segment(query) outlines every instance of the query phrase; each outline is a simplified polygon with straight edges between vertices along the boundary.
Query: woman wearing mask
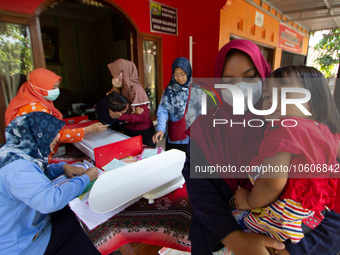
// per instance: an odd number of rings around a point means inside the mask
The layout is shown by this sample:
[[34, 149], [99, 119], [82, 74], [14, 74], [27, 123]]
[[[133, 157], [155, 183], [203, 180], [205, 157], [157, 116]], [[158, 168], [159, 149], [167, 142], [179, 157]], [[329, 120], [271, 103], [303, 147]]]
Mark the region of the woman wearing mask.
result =
[[[37, 68], [30, 73], [28, 80], [20, 88], [16, 96], [11, 101], [6, 110], [5, 117], [6, 126], [8, 126], [11, 121], [18, 116], [38, 111], [48, 113], [62, 121], [63, 117], [59, 110], [55, 108], [53, 102], [59, 95], [59, 86], [62, 78], [49, 70], [42, 68]], [[84, 134], [93, 132], [96, 133], [104, 132], [106, 130], [107, 126], [100, 123], [95, 123], [84, 128], [70, 129], [61, 129], [58, 135], [59, 139], [58, 143], [70, 143], [82, 141]], [[50, 158], [57, 150], [57, 144], [51, 151]]]
[[[339, 250], [340, 233], [336, 230], [340, 225], [340, 215], [332, 211], [326, 213], [324, 220], [319, 226], [311, 231], [297, 244], [293, 244], [288, 240], [285, 245], [269, 237], [258, 234], [242, 232], [231, 213], [228, 203], [238, 186], [249, 189], [251, 185], [246, 173], [237, 171], [244, 166], [248, 166], [250, 160], [257, 155], [265, 127], [260, 125], [262, 117], [254, 114], [245, 107], [243, 115], [233, 115], [233, 105], [228, 91], [221, 88], [221, 91], [216, 91], [216, 95], [222, 98], [220, 107], [211, 109], [206, 116], [199, 116], [190, 129], [190, 149], [187, 153], [187, 159], [183, 171], [190, 201], [193, 207], [193, 213], [190, 234], [193, 255], [200, 254], [204, 255], [219, 251], [222, 247], [227, 247], [236, 255], [256, 254], [261, 255], [274, 254], [272, 248], [276, 249], [277, 254], [331, 254], [330, 251]], [[269, 76], [270, 68], [257, 46], [252, 42], [245, 40], [233, 40], [221, 48], [216, 58], [215, 75], [218, 84], [235, 85], [242, 90], [252, 87], [251, 100], [257, 109], [261, 109], [262, 100], [258, 95], [260, 81]], [[228, 167], [232, 170], [215, 175], [211, 173], [196, 173], [190, 170], [190, 165], [194, 171], [197, 166], [213, 166]], [[212, 126], [213, 120], [223, 120], [224, 125]]]
[[[143, 139], [143, 143], [150, 147], [156, 147], [152, 140], [152, 137], [155, 131], [154, 128], [153, 123], [150, 118], [149, 111], [149, 105], [150, 103], [147, 95], [139, 80], [137, 68], [133, 62], [125, 59], [119, 59], [107, 65], [113, 78], [112, 81], [113, 88], [105, 95], [109, 95], [113, 91], [117, 92], [121, 94], [130, 101], [130, 106], [132, 110], [131, 114], [124, 114], [117, 112], [111, 112], [110, 115], [112, 119], [117, 119], [120, 121], [124, 121], [125, 134], [131, 137], [141, 135]], [[101, 111], [108, 111], [108, 109], [101, 109]]]
[[178, 149], [185, 152], [190, 139], [185, 133], [186, 130], [200, 113], [201, 109], [201, 98], [202, 92], [197, 85], [191, 83], [192, 72], [190, 62], [185, 57], [180, 57], [175, 59], [172, 65], [172, 76], [170, 81], [164, 92], [157, 111], [157, 124], [156, 133], [153, 137], [153, 141], [156, 143], [163, 139], [164, 134], [166, 131], [166, 125], [169, 118], [168, 127], [168, 136], [166, 140], [166, 150], [173, 149]]

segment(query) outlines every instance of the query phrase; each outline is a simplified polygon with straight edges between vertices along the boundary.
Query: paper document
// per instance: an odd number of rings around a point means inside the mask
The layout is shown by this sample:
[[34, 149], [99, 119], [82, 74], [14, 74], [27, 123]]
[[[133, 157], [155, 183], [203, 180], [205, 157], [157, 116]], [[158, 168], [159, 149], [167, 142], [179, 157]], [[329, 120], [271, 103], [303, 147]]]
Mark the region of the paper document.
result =
[[138, 160], [145, 159], [163, 152], [163, 148], [162, 147], [158, 147], [156, 148], [145, 148], [142, 152], [138, 158]]
[[[59, 186], [63, 184], [68, 182], [71, 178], [68, 177], [64, 174], [61, 175], [53, 180], [52, 179], [52, 184], [56, 186]], [[87, 169], [95, 166], [91, 163], [85, 160], [82, 162], [76, 162], [71, 165], [78, 167], [84, 167], [82, 168]], [[92, 187], [96, 179], [88, 184], [82, 194], [82, 195], [89, 191]], [[102, 170], [97, 168], [99, 174], [98, 178], [102, 173], [103, 175], [103, 171]]]
[[106, 171], [110, 171], [115, 169], [126, 165], [126, 163], [124, 163], [117, 159], [114, 159], [106, 165], [101, 168]]

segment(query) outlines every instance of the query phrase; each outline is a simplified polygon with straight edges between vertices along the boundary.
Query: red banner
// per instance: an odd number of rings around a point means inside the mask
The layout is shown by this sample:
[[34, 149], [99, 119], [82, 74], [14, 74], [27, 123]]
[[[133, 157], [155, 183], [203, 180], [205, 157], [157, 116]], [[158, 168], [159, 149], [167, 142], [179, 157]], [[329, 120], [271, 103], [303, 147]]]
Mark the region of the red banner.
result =
[[280, 24], [279, 30], [279, 34], [278, 47], [286, 50], [302, 54], [303, 39], [303, 35], [293, 30], [282, 24]]

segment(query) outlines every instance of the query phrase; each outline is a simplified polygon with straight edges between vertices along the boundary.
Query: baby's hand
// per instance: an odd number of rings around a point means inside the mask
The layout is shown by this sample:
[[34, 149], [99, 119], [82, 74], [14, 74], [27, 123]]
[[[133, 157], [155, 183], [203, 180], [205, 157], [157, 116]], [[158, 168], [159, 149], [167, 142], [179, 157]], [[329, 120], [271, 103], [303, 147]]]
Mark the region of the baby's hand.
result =
[[112, 119], [119, 119], [122, 115], [122, 113], [121, 112], [117, 112], [109, 111], [109, 114]]
[[143, 113], [144, 111], [144, 109], [140, 107], [136, 107], [135, 110], [135, 114], [139, 114], [139, 115]]
[[248, 203], [247, 198], [248, 200], [249, 191], [238, 186], [238, 188], [235, 192], [234, 197], [234, 202], [236, 209], [243, 210], [251, 210], [251, 209]]

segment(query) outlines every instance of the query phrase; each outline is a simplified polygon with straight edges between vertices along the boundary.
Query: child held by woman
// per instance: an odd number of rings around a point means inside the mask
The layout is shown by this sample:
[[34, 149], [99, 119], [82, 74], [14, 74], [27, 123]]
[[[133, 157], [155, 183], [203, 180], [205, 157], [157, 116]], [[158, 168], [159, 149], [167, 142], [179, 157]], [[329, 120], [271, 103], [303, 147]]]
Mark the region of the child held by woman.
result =
[[[232, 211], [234, 215], [240, 223], [253, 232], [267, 235], [280, 241], [289, 240], [294, 243], [298, 243], [307, 233], [319, 225], [323, 218], [325, 211], [333, 208], [336, 195], [337, 180], [334, 171], [339, 165], [336, 158], [340, 156], [338, 132], [340, 134], [340, 117], [331, 94], [326, 80], [320, 72], [314, 68], [305, 66], [291, 66], [280, 68], [273, 72], [263, 86], [262, 98], [263, 102], [262, 106], [263, 110], [272, 110], [270, 114], [265, 116], [273, 124], [268, 124], [257, 156], [250, 163], [251, 168], [258, 166], [258, 171], [249, 175], [250, 179], [253, 184], [251, 192], [239, 186], [231, 200], [237, 210]], [[281, 105], [281, 96], [284, 92], [288, 101], [295, 102], [303, 98], [302, 93], [296, 92], [288, 92], [295, 90], [286, 88], [302, 88], [309, 91], [311, 95], [310, 101], [300, 104], [287, 104], [285, 115]], [[291, 171], [265, 172], [264, 169], [276, 169], [288, 169]], [[302, 111], [303, 106], [310, 114]], [[277, 99], [274, 98], [277, 91]], [[283, 120], [286, 124], [282, 125]]]

